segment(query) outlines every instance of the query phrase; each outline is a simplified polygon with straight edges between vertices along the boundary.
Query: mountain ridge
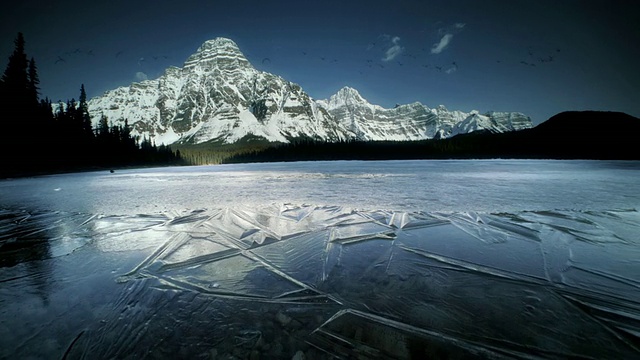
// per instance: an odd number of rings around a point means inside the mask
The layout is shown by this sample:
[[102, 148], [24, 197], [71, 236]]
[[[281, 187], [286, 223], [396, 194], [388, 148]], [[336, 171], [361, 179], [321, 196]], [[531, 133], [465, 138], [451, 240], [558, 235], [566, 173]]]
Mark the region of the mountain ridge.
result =
[[270, 142], [287, 142], [296, 138], [309, 138], [326, 141], [355, 140], [418, 140], [447, 137], [478, 130], [501, 132], [532, 128], [531, 119], [522, 113], [489, 112], [484, 114], [477, 112], [448, 111], [443, 105], [432, 109], [418, 102], [387, 109], [370, 103], [354, 88], [344, 87], [328, 99], [317, 100], [308, 95], [301, 86], [276, 75], [258, 70], [251, 64], [232, 40], [225, 38], [216, 38], [204, 42], [184, 63], [182, 67], [169, 67], [159, 78], [135, 83], [108, 91], [90, 100], [87, 106], [95, 126], [103, 115], [116, 124], [128, 120], [134, 134], [151, 139], [160, 144], [187, 143], [197, 144], [213, 141], [233, 143], [246, 136], [262, 137]]

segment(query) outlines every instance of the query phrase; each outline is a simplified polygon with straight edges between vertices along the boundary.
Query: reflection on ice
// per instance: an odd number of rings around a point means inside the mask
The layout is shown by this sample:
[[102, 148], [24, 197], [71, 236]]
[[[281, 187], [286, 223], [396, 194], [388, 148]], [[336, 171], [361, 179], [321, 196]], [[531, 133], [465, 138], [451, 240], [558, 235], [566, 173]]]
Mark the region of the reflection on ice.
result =
[[411, 213], [380, 210], [366, 211], [340, 207], [284, 204], [245, 208], [203, 209], [182, 213], [117, 216], [0, 210], [0, 357], [120, 357], [279, 358], [427, 358], [440, 357], [475, 358], [630, 358], [640, 356], [640, 243], [640, 216], [634, 209], [600, 212], [546, 211], [511, 213]]

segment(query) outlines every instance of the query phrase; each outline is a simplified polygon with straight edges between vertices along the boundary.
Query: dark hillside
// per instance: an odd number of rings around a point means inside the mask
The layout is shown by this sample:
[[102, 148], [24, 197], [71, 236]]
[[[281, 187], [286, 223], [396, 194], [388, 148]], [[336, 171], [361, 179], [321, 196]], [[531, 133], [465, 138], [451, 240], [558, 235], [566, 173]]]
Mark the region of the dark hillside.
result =
[[572, 111], [557, 114], [545, 122], [530, 130], [525, 134], [529, 137], [528, 145], [547, 157], [560, 158], [605, 159], [640, 159], [639, 145], [640, 131], [640, 119], [634, 117], [624, 113], [616, 112], [588, 111]]
[[640, 119], [623, 113], [615, 112], [587, 111], [571, 111], [558, 114], [534, 128], [515, 132], [495, 134], [484, 132], [475, 132], [467, 134], [462, 134], [449, 139], [440, 140], [444, 143], [449, 145], [444, 148], [451, 149], [445, 155], [455, 158], [525, 158], [548, 159], [616, 159], [623, 160], [640, 159], [639, 141], [640, 133]]

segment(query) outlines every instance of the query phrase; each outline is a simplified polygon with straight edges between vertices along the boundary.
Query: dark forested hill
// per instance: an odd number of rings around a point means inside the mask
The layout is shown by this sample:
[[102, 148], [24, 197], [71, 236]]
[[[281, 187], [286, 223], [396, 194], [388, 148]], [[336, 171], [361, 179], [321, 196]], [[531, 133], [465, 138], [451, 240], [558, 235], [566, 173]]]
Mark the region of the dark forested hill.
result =
[[511, 153], [514, 157], [537, 158], [574, 159], [640, 159], [640, 152], [638, 146], [638, 137], [640, 133], [640, 119], [620, 112], [585, 111], [571, 111], [557, 114], [534, 128], [508, 134], [498, 134], [487, 137], [487, 141], [498, 141], [492, 147], [495, 152]]

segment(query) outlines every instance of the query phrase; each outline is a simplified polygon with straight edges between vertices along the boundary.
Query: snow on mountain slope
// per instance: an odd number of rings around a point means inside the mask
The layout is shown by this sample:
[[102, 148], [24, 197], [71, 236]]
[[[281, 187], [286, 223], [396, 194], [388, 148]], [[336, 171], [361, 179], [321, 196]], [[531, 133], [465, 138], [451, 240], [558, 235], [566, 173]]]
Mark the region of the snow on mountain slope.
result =
[[468, 117], [454, 126], [451, 133], [451, 136], [479, 130], [486, 130], [492, 132], [505, 132], [525, 129], [531, 127], [530, 121], [527, 117], [520, 113], [490, 112], [483, 115], [473, 112]]
[[484, 115], [448, 110], [442, 106], [432, 109], [417, 102], [388, 109], [368, 103], [355, 89], [345, 87], [327, 100], [314, 100], [298, 85], [275, 75], [257, 70], [252, 66], [233, 41], [225, 38], [217, 38], [206, 42], [186, 60], [182, 68], [170, 67], [158, 79], [144, 81], [109, 91], [88, 101], [89, 111], [95, 126], [103, 114], [117, 125], [127, 119], [134, 134], [151, 138], [158, 144], [185, 143], [200, 143], [214, 140], [232, 144], [247, 135], [261, 136], [269, 141], [288, 142], [290, 138], [307, 137], [330, 141], [349, 139], [370, 140], [416, 140], [450, 136], [481, 129], [499, 132], [531, 127], [530, 118], [518, 113], [488, 113]]

